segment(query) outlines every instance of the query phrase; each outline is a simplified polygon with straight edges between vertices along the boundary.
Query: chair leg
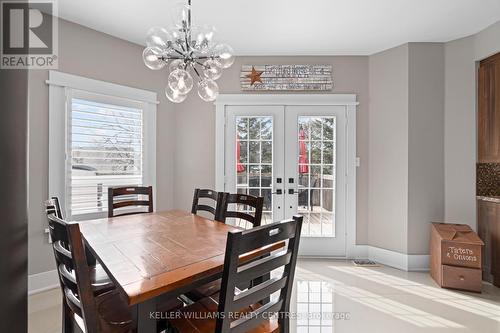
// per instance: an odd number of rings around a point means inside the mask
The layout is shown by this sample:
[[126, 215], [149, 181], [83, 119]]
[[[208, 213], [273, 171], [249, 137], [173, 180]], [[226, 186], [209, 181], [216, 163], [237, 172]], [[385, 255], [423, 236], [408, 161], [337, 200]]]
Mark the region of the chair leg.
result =
[[73, 333], [73, 326], [72, 313], [68, 306], [67, 305], [66, 301], [63, 297], [62, 304], [62, 332], [65, 333]]

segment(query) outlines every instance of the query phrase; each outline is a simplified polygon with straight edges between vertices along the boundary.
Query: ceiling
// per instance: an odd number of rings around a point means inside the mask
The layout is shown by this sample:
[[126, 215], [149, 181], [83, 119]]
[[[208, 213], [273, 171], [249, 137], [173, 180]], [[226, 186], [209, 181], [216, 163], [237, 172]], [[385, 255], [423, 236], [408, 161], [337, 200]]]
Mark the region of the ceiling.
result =
[[[408, 42], [444, 42], [473, 34], [500, 20], [500, 0], [193, 0], [193, 25], [211, 24], [217, 28], [217, 40], [223, 41], [232, 46], [238, 55], [367, 55]], [[168, 27], [172, 25], [171, 12], [178, 0], [59, 0], [59, 16], [63, 18], [111, 35], [140, 44], [144, 44], [145, 35], [149, 27], [157, 25]]]

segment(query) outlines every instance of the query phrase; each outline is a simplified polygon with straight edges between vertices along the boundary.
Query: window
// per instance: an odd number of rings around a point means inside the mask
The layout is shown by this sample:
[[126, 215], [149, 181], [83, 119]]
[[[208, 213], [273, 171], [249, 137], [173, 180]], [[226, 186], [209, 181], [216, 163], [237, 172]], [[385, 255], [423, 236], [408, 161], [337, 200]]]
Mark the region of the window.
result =
[[69, 131], [67, 136], [70, 158], [67, 165], [68, 185], [68, 204], [72, 215], [107, 211], [107, 192], [109, 186], [134, 185], [143, 185], [143, 170], [142, 166], [143, 158], [143, 109], [96, 102], [88, 99], [72, 98]]
[[[155, 165], [156, 137], [155, 114], [156, 106], [154, 102], [144, 101], [144, 99], [156, 99], [156, 94], [136, 89], [51, 71], [50, 76], [50, 98], [49, 189], [49, 196], [56, 195], [60, 197], [67, 217], [76, 220], [103, 217], [107, 215], [107, 197], [108, 187], [114, 186], [152, 185], [155, 189]], [[56, 81], [64, 81], [64, 85], [56, 85]], [[90, 88], [91, 91], [76, 88]]]

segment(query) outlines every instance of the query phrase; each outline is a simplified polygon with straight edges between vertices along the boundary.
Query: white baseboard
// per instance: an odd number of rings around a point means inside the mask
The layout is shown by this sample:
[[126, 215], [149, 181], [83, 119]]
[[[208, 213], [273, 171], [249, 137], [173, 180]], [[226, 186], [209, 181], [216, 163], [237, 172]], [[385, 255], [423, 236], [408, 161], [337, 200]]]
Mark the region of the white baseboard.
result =
[[408, 255], [408, 271], [429, 271], [430, 269], [430, 256], [428, 255]]
[[53, 270], [35, 274], [33, 274], [28, 276], [28, 295], [36, 294], [37, 293], [58, 287], [59, 285], [58, 275], [56, 270]]
[[366, 246], [367, 250], [367, 255], [368, 259], [369, 259], [387, 266], [393, 267], [401, 270], [408, 271], [429, 271], [429, 255], [411, 255], [398, 252], [377, 247], [371, 246]]

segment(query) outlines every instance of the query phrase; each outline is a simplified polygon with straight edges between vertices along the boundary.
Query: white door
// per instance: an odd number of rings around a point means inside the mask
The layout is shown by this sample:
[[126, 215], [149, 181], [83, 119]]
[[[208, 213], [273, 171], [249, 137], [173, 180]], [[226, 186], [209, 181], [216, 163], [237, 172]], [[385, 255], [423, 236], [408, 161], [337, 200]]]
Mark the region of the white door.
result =
[[[284, 136], [283, 132], [284, 120], [283, 106], [227, 106], [226, 111], [226, 134], [225, 191], [233, 193], [242, 193], [264, 197], [262, 224], [270, 223], [284, 219], [284, 190], [283, 186], [284, 172]], [[248, 207], [239, 207], [244, 210]]]
[[345, 178], [346, 172], [346, 106], [287, 106], [285, 113], [285, 193], [285, 217], [291, 216], [298, 213], [304, 217], [300, 250], [302, 255], [319, 256], [345, 256], [346, 242], [345, 236], [346, 230], [346, 222], [345, 208], [346, 196]]
[[345, 127], [346, 115], [346, 108], [342, 106], [226, 106], [225, 190], [234, 193], [245, 193], [264, 197], [263, 224], [288, 218], [296, 214], [304, 215], [304, 219], [300, 251], [301, 255], [318, 256], [345, 256], [345, 217], [346, 131]]

